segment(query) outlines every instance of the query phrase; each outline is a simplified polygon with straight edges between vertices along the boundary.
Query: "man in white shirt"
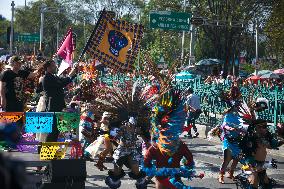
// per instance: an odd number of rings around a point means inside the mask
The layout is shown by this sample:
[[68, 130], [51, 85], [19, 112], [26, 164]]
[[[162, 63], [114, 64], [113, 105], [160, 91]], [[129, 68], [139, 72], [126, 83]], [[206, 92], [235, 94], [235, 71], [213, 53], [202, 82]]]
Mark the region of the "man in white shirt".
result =
[[[187, 112], [187, 125], [191, 124], [194, 131], [194, 137], [197, 137], [199, 134], [195, 125], [195, 120], [199, 118], [200, 114], [202, 113], [200, 103], [200, 99], [198, 95], [193, 94], [193, 90], [192, 88], [188, 88], [187, 90], [187, 94], [188, 94], [186, 102]], [[191, 128], [188, 132], [187, 137], [191, 138], [192, 137], [191, 132]]]

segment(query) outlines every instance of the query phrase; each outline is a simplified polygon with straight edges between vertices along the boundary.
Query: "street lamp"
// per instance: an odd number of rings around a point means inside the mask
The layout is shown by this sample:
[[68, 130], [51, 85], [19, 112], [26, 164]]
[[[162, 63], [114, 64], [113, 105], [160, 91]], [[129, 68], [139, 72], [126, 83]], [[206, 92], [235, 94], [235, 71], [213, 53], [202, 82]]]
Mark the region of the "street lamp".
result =
[[46, 10], [47, 6], [46, 4], [42, 4], [40, 9], [41, 17], [40, 32], [40, 48], [39, 48], [41, 52], [42, 48], [43, 35], [43, 31], [44, 17], [44, 11]]
[[258, 69], [257, 66], [259, 64], [258, 61], [258, 22], [256, 22], [255, 33], [255, 49], [256, 53], [255, 51], [256, 55], [255, 53], [256, 58], [255, 56], [256, 61], [255, 72], [257, 76]]
[[10, 40], [10, 53], [12, 56], [13, 52], [13, 41], [14, 35], [13, 37], [14, 32], [12, 31], [14, 31], [13, 27], [14, 23], [14, 13], [15, 7], [14, 9], [15, 5], [14, 1], [13, 0], [11, 4], [12, 10], [11, 8], [12, 12], [11, 25]]
[[[42, 51], [42, 47], [43, 35], [43, 28], [44, 26], [43, 27], [44, 21], [44, 13], [47, 12], [58, 14], [59, 14], [65, 9], [61, 8], [51, 7], [47, 7], [47, 5], [46, 4], [42, 4], [41, 7], [40, 11], [41, 15], [41, 19], [40, 32], [40, 51]], [[57, 23], [57, 47], [58, 49], [59, 41], [59, 20]]]
[[[139, 25], [141, 21], [141, 14], [142, 8], [138, 7], [137, 9], [139, 12], [138, 19]], [[138, 57], [138, 70], [140, 70], [140, 50], [139, 48]]]

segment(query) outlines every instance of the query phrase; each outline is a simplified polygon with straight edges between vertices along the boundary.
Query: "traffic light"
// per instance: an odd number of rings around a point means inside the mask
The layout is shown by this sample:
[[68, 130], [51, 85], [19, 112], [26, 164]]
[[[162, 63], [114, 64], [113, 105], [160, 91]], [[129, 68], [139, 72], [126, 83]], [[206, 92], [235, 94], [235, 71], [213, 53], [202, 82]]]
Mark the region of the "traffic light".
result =
[[191, 20], [191, 24], [198, 26], [205, 24], [204, 23], [204, 19], [201, 17], [192, 17]]

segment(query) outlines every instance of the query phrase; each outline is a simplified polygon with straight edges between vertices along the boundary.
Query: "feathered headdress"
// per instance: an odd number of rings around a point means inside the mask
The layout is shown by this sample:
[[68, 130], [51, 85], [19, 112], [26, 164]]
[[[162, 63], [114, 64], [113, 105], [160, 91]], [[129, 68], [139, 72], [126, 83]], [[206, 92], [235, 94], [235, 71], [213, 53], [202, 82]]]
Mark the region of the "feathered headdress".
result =
[[141, 80], [133, 81], [135, 80], [130, 80], [125, 83], [121, 85], [114, 84], [113, 86], [106, 86], [100, 93], [94, 102], [97, 107], [96, 113], [102, 115], [103, 112], [109, 112], [111, 115], [110, 119], [112, 123], [117, 123], [129, 120], [130, 115], [136, 117], [137, 125], [143, 127], [143, 130], [149, 132], [150, 125], [149, 116], [150, 118], [151, 107], [148, 105], [153, 103], [156, 99], [154, 98], [146, 98], [147, 94], [149, 94], [150, 89], [145, 87], [145, 86]]
[[229, 89], [231, 90], [224, 92], [226, 91], [221, 91], [220, 96], [221, 100], [223, 101], [231, 108], [238, 105], [241, 101], [241, 97], [242, 97], [241, 91], [240, 91], [238, 86], [234, 85]]
[[183, 96], [181, 92], [172, 88], [160, 97], [160, 99], [154, 107], [152, 111], [153, 112], [151, 121], [152, 125], [152, 131], [156, 139], [157, 144], [161, 152], [168, 153], [166, 154], [171, 155], [176, 152], [177, 148], [179, 147], [178, 143], [180, 134], [183, 132], [183, 127], [185, 120], [186, 114], [184, 110], [184, 101]]
[[168, 155], [172, 155], [176, 151], [179, 146], [177, 142], [179, 142], [179, 137], [183, 130], [186, 114], [184, 110], [184, 97], [183, 93], [179, 90], [174, 88], [171, 84], [172, 80], [172, 74], [175, 68], [180, 62], [179, 58], [169, 67], [167, 76], [162, 74], [161, 75], [160, 71], [147, 53], [144, 53], [144, 56], [146, 65], [142, 66], [145, 68], [147, 74], [154, 76], [156, 80], [159, 84], [158, 99], [154, 105], [152, 109], [151, 122], [151, 128], [152, 140], [156, 141], [159, 148], [161, 152], [167, 153]]

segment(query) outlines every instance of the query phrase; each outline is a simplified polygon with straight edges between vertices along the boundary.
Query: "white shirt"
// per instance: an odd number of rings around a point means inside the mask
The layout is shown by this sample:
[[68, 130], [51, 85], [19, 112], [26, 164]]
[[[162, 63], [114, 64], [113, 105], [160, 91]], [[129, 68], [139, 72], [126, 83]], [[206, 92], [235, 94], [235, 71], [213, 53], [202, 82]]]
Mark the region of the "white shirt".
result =
[[186, 101], [187, 105], [188, 105], [196, 110], [199, 109], [201, 109], [200, 103], [200, 99], [199, 96], [198, 96], [194, 94], [191, 94], [187, 96], [187, 103]]

